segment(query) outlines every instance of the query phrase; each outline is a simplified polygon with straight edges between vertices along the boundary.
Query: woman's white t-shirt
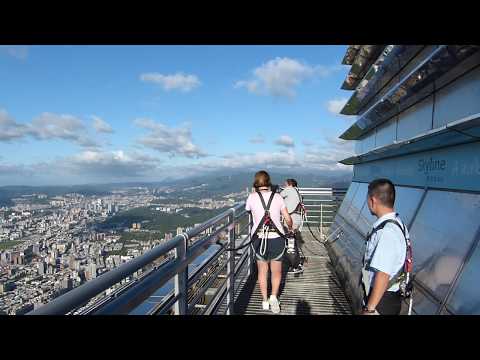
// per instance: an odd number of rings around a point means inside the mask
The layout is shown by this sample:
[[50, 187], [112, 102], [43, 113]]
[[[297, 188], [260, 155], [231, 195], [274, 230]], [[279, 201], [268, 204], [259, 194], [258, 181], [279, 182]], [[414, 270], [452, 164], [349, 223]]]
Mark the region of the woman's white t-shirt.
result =
[[[253, 219], [253, 225], [251, 231], [252, 237], [255, 230], [256, 230], [260, 222], [264, 215], [264, 209], [260, 199], [258, 193], [255, 192], [250, 194], [247, 199], [246, 204], [246, 210], [251, 211]], [[270, 208], [270, 216], [276, 226], [281, 233], [284, 234], [284, 230], [281, 221], [281, 212], [286, 206], [283, 198], [277, 193], [275, 193]], [[261, 195], [262, 195], [266, 205], [268, 205], [268, 201], [271, 195], [271, 191], [261, 191]]]

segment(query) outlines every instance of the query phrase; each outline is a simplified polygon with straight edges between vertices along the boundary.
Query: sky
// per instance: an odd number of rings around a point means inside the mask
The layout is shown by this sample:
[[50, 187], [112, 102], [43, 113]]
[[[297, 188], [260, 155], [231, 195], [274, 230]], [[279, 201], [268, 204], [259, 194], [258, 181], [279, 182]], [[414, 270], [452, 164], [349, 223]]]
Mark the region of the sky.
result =
[[284, 169], [301, 172], [348, 172], [352, 169], [337, 163], [353, 153], [353, 144], [337, 139], [356, 119], [352, 116], [343, 116], [338, 113], [352, 93], [339, 89], [350, 68], [340, 64], [348, 46], [66, 46], [39, 46], [0, 46], [0, 185], [56, 185], [135, 181], [156, 181], [221, 171], [227, 173], [235, 170]]

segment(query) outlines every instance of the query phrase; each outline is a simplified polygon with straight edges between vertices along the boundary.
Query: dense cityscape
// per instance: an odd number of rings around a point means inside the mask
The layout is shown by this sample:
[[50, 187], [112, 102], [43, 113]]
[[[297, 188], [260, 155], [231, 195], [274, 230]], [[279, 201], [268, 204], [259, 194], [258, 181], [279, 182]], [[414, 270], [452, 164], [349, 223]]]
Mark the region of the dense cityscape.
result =
[[[125, 187], [113, 190], [105, 196], [70, 193], [53, 197], [40, 193], [28, 194], [12, 199], [14, 205], [0, 207], [0, 314], [14, 315], [27, 313], [78, 286], [144, 253], [162, 242], [166, 241], [211, 217], [213, 212], [230, 206], [247, 195], [246, 191], [193, 199], [186, 196], [178, 196], [174, 188]], [[181, 194], [190, 194], [203, 186], [183, 188]], [[90, 304], [116, 289], [111, 288], [92, 300]], [[164, 232], [155, 227], [155, 221], [148, 220], [148, 216], [157, 220]], [[141, 276], [142, 272], [138, 271], [133, 277]], [[125, 279], [118, 287], [132, 279]]]

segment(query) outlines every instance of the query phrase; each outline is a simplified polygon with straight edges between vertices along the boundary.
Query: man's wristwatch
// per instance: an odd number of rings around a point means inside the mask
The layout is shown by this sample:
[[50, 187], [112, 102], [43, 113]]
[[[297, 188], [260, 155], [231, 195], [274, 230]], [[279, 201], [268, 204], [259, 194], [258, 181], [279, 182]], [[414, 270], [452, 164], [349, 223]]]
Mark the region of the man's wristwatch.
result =
[[371, 313], [372, 314], [376, 312], [376, 311], [375, 309], [371, 310], [367, 308], [369, 307], [366, 306], [363, 306], [362, 310], [367, 313]]

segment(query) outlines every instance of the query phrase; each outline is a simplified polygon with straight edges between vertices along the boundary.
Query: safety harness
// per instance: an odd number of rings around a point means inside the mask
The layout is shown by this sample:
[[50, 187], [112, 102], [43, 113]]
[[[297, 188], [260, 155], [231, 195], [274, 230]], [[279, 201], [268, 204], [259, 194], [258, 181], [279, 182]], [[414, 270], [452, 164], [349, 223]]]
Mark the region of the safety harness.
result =
[[[306, 257], [303, 252], [301, 248], [297, 246], [295, 237], [288, 239], [287, 244], [287, 251], [286, 249], [287, 258], [294, 269], [305, 261], [306, 261]], [[300, 193], [297, 187], [293, 186], [298, 196], [299, 202], [293, 211], [288, 213], [291, 215], [296, 214], [300, 215], [301, 219], [301, 224], [298, 229], [299, 232], [301, 232], [303, 227], [304, 219], [306, 220], [306, 209], [303, 202], [303, 197]], [[313, 236], [313, 232], [310, 230]], [[307, 221], [307, 226], [309, 226], [308, 223]]]
[[295, 210], [291, 213], [289, 214], [295, 213], [301, 215], [301, 219], [302, 223], [300, 227], [299, 228], [300, 232], [303, 227], [303, 223], [305, 222], [312, 236], [316, 241], [321, 242], [315, 235], [313, 231], [310, 226], [307, 215], [307, 210], [305, 206], [303, 201], [303, 197], [300, 193], [297, 187], [293, 187], [296, 191], [300, 201]]
[[300, 193], [297, 187], [294, 187], [294, 188], [297, 193], [299, 199], [299, 203], [295, 209], [290, 213], [288, 214], [292, 214], [295, 213], [301, 215], [303, 220], [303, 217], [306, 213], [306, 209], [303, 202], [303, 197]]
[[[410, 299], [409, 316], [411, 312], [413, 287], [412, 277], [413, 267], [413, 255], [410, 237], [407, 235], [406, 230], [396, 219], [387, 219], [374, 228], [372, 230], [367, 236], [366, 244], [376, 232], [384, 228], [386, 224], [391, 223], [399, 227], [404, 237], [406, 245], [406, 253], [404, 263], [397, 273], [391, 278], [387, 286], [387, 290], [393, 285], [399, 283], [400, 295], [406, 299]], [[368, 262], [366, 260], [366, 251], [363, 258], [362, 279], [362, 283], [364, 288], [365, 300], [366, 301], [368, 297], [370, 288], [366, 288], [367, 282], [365, 278], [367, 275], [366, 269], [370, 267], [370, 263], [375, 253], [378, 246], [378, 243], [377, 243]], [[397, 213], [395, 217], [399, 217]]]
[[253, 242], [254, 235], [258, 235], [259, 230], [261, 229], [259, 238], [261, 239], [259, 252], [261, 256], [265, 255], [267, 247], [267, 241], [269, 233], [274, 231], [281, 237], [288, 241], [288, 239], [277, 227], [273, 221], [270, 216], [270, 207], [276, 192], [275, 192], [273, 188], [267, 204], [265, 202], [261, 192], [257, 190], [256, 192], [260, 198], [262, 205], [264, 209], [264, 214], [257, 227], [254, 232], [249, 234], [250, 240], [240, 246], [236, 248], [226, 248], [227, 251], [236, 251], [241, 249], [249, 245]]

